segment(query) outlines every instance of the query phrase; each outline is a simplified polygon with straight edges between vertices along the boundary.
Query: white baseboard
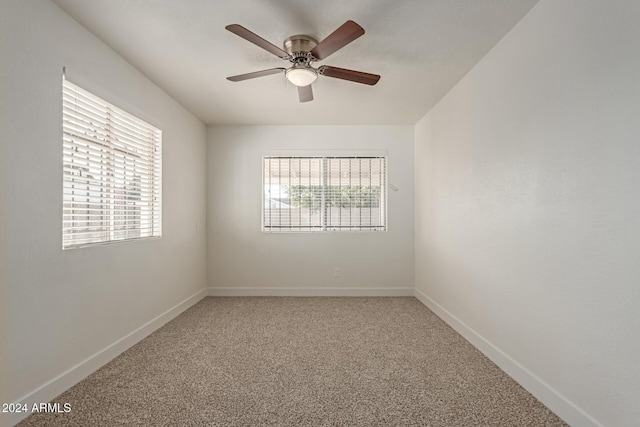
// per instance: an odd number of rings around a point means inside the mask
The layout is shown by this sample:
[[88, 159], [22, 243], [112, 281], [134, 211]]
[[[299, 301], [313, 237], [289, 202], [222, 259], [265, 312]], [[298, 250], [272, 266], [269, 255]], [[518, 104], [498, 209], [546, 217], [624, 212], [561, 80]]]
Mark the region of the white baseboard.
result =
[[499, 348], [476, 332], [470, 327], [426, 295], [415, 288], [415, 297], [480, 351], [540, 401], [571, 426], [590, 427], [604, 427], [601, 424], [561, 394], [504, 352]]
[[414, 288], [359, 288], [351, 287], [327, 288], [269, 287], [209, 287], [207, 290], [207, 296], [227, 297], [234, 296], [299, 296], [303, 297], [318, 296], [361, 297], [389, 297], [414, 296]]
[[[26, 404], [29, 409], [34, 403], [49, 402], [57, 396], [64, 392], [113, 359], [164, 325], [195, 304], [207, 295], [205, 288], [192, 296], [179, 303], [122, 338], [39, 387], [16, 401], [22, 404]], [[9, 425], [15, 425], [31, 413], [15, 413]]]

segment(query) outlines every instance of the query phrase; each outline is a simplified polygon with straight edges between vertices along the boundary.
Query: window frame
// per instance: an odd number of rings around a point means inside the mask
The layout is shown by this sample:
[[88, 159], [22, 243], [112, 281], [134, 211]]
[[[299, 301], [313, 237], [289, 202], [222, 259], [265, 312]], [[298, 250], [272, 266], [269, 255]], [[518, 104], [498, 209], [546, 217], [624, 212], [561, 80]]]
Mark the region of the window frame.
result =
[[[388, 156], [386, 151], [376, 150], [345, 150], [345, 152], [335, 152], [331, 150], [284, 150], [272, 152], [264, 152], [261, 158], [262, 185], [260, 193], [261, 197], [261, 232], [268, 234], [309, 233], [386, 233], [389, 229], [388, 204]], [[324, 193], [327, 191], [323, 188], [321, 215], [321, 225], [313, 227], [317, 229], [297, 229], [290, 227], [282, 227], [282, 229], [275, 229], [270, 226], [265, 226], [265, 203], [266, 199], [265, 189], [267, 184], [265, 180], [265, 162], [266, 158], [297, 159], [311, 159], [316, 158], [322, 160], [322, 169], [320, 173], [323, 187], [326, 186], [327, 160], [334, 159], [383, 159], [383, 168], [380, 200], [382, 205], [380, 212], [381, 220], [381, 225], [356, 229], [363, 226], [349, 226], [349, 229], [342, 230], [335, 226], [328, 225]]]
[[62, 86], [62, 250], [144, 240], [162, 238], [163, 207], [162, 170], [162, 130], [145, 120], [111, 103], [63, 77]]

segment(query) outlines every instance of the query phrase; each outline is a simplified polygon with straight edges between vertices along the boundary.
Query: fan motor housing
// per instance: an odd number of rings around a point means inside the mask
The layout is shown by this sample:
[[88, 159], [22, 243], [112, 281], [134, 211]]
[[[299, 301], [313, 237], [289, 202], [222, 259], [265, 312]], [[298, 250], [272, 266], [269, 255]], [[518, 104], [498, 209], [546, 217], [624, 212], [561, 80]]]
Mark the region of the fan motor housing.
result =
[[295, 60], [297, 58], [306, 58], [308, 53], [319, 43], [315, 38], [305, 35], [295, 35], [286, 38], [283, 44], [284, 50], [288, 53], [294, 58], [294, 62], [307, 62], [304, 60]]

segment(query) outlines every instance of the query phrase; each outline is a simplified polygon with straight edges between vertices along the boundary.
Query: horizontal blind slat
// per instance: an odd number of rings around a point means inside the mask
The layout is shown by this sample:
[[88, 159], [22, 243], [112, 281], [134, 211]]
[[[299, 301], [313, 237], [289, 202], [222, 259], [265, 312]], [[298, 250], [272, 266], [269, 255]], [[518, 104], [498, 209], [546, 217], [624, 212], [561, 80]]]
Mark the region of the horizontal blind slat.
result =
[[90, 104], [100, 108], [110, 109], [113, 114], [121, 115], [126, 118], [129, 123], [138, 127], [141, 129], [149, 129], [154, 131], [161, 132], [160, 130], [150, 125], [144, 121], [128, 113], [116, 106], [100, 98], [81, 88], [70, 83], [71, 86], [65, 87], [64, 94], [77, 100], [77, 102]]
[[109, 182], [101, 181], [97, 179], [84, 177], [78, 177], [67, 173], [64, 178], [63, 187], [64, 191], [63, 194], [76, 194], [80, 195], [85, 194], [136, 194], [143, 198], [150, 192], [158, 191], [161, 188], [150, 180], [139, 180], [133, 181], [124, 179], [119, 177], [115, 180]]
[[151, 140], [158, 137], [158, 132], [152, 129], [148, 129], [142, 128], [124, 117], [115, 113], [112, 109], [106, 108], [95, 107], [95, 105], [84, 103], [71, 98], [63, 98], [64, 114], [67, 120], [77, 122], [81, 127], [86, 126], [93, 128], [106, 129], [113, 123], [120, 132], [125, 133], [134, 139]]
[[77, 172], [81, 171], [90, 172], [92, 167], [99, 171], [104, 170], [109, 173], [108, 169], [118, 171], [118, 168], [123, 168], [120, 172], [122, 173], [128, 170], [137, 172], [140, 176], [149, 175], [155, 172], [155, 168], [152, 162], [140, 161], [122, 158], [117, 156], [100, 156], [96, 153], [84, 152], [86, 153], [70, 152], [64, 149], [63, 154], [63, 160], [68, 163], [67, 168], [68, 170]]
[[91, 143], [95, 144], [99, 147], [104, 146], [116, 146], [120, 151], [134, 154], [151, 156], [156, 153], [157, 148], [152, 145], [157, 142], [153, 139], [133, 139], [119, 133], [113, 132], [113, 130], [107, 127], [103, 128], [92, 127], [84, 123], [74, 120], [67, 119], [64, 123], [64, 133], [71, 139], [76, 139], [75, 143], [81, 145], [88, 145]]

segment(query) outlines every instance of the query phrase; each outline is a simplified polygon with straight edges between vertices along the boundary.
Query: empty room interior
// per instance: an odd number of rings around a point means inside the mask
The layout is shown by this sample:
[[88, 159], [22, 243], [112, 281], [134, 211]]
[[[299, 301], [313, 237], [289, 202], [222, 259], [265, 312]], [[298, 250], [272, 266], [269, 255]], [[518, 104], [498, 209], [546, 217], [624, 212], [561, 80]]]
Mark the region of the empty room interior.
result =
[[590, 0], [258, 1], [0, 0], [0, 426], [223, 425], [637, 426], [640, 419], [640, 191], [640, 3], [636, 0]]

